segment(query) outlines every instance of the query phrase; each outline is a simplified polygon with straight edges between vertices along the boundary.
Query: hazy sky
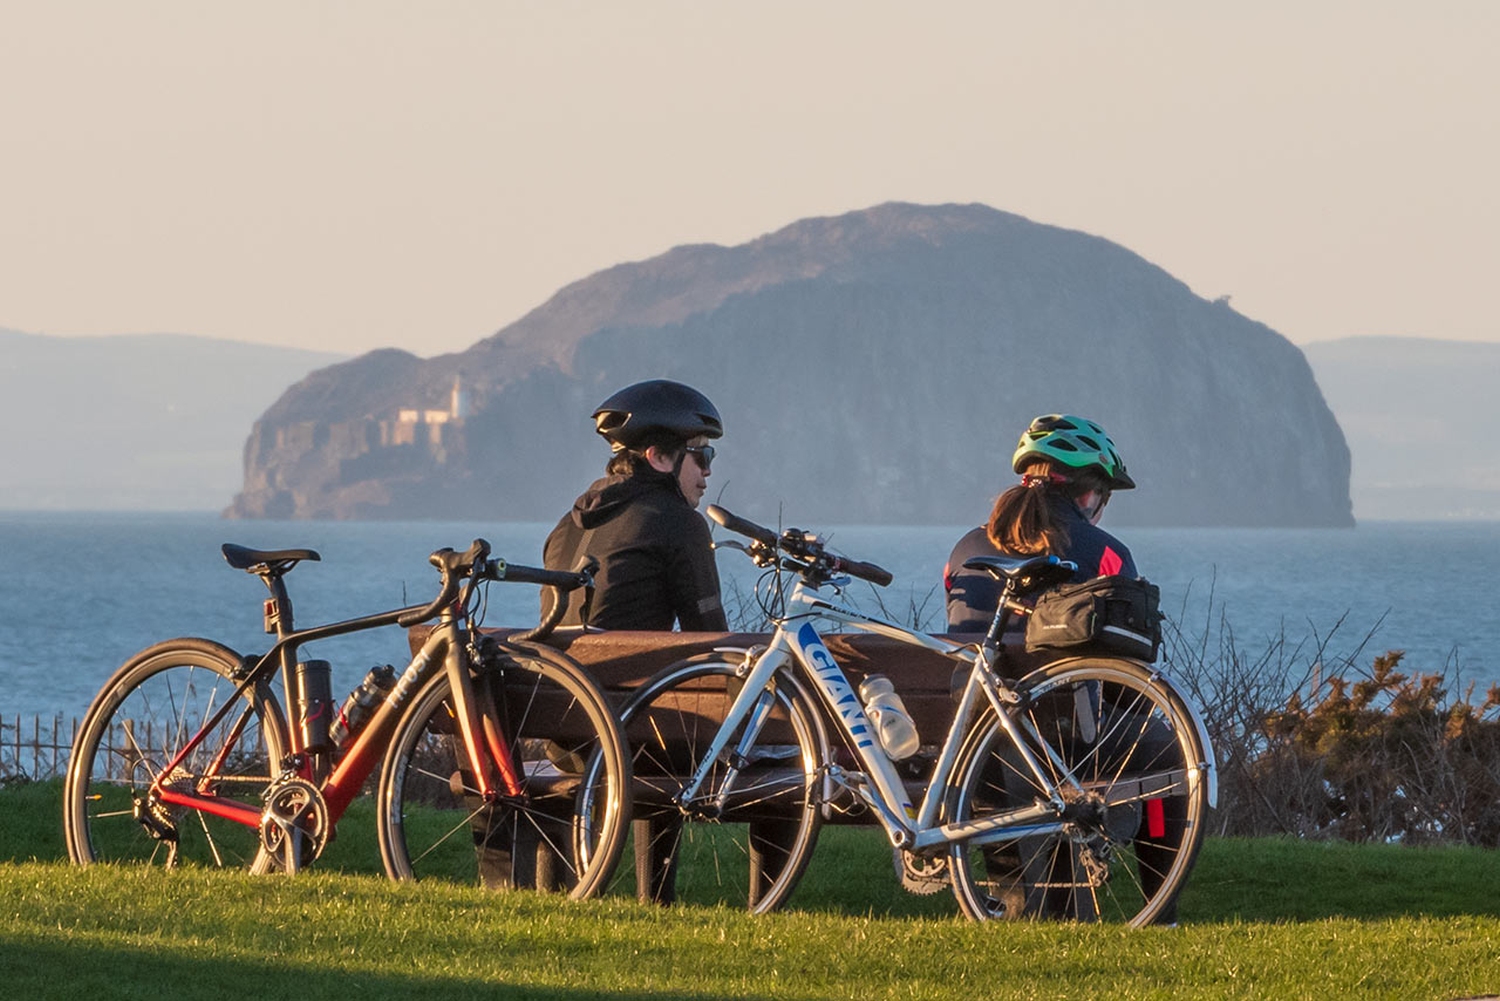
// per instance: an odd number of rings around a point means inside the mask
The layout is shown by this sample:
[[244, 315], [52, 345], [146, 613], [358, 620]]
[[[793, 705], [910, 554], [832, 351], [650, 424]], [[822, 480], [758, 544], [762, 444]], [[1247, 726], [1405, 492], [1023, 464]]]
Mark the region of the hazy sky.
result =
[[684, 243], [737, 244], [807, 216], [835, 214], [888, 201], [975, 202], [1109, 238], [1299, 342], [1362, 334], [1500, 340], [1491, 290], [1500, 252], [1500, 3], [1148, 0], [1117, 2], [565, 2], [77, 0], [0, 0], [0, 327], [50, 334], [174, 332], [350, 351], [397, 345], [423, 355], [461, 349], [521, 316], [571, 280]]

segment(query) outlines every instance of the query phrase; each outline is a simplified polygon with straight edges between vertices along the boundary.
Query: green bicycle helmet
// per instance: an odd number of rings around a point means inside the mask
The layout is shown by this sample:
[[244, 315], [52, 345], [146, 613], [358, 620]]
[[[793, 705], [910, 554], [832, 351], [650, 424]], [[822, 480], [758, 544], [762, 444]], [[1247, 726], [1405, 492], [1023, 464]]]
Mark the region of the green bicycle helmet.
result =
[[1021, 435], [1012, 463], [1014, 472], [1021, 473], [1029, 458], [1039, 456], [1074, 469], [1096, 469], [1106, 476], [1112, 490], [1133, 489], [1135, 484], [1113, 442], [1101, 426], [1089, 420], [1069, 415], [1052, 414], [1036, 417]]

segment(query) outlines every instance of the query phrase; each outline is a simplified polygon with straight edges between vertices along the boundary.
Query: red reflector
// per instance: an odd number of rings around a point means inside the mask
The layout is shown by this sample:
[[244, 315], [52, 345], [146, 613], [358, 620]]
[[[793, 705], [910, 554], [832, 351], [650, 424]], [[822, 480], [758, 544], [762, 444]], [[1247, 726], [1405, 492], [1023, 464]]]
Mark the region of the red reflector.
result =
[[1166, 833], [1165, 814], [1163, 800], [1159, 799], [1150, 799], [1145, 801], [1147, 828], [1148, 837], [1159, 839], [1164, 837]]

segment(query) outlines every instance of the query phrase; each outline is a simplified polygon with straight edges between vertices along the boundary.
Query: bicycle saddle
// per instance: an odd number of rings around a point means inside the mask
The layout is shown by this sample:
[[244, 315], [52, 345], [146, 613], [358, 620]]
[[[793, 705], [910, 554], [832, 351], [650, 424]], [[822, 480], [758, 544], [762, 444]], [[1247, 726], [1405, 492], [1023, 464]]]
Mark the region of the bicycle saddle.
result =
[[278, 567], [283, 572], [301, 560], [320, 561], [318, 552], [308, 549], [290, 549], [269, 551], [252, 549], [229, 543], [221, 545], [221, 551], [226, 561], [231, 567], [249, 572], [257, 572], [256, 567]]
[[1045, 555], [1027, 558], [1015, 558], [999, 556], [975, 556], [964, 562], [964, 568], [988, 573], [996, 579], [1004, 582], [1008, 590], [1014, 593], [1023, 593], [1068, 580], [1077, 571], [1077, 564], [1051, 555]]

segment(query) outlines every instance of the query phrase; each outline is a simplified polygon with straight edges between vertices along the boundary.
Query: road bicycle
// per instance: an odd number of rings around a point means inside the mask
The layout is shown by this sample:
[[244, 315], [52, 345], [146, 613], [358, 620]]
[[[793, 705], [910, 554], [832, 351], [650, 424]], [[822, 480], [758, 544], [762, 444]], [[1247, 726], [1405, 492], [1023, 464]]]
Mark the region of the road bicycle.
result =
[[[65, 782], [64, 827], [72, 861], [214, 866], [294, 873], [316, 859], [379, 764], [373, 797], [380, 850], [386, 872], [394, 879], [438, 878], [473, 884], [535, 886], [585, 898], [597, 892], [617, 861], [629, 826], [629, 758], [613, 710], [587, 672], [563, 654], [535, 643], [556, 626], [564, 601], [533, 631], [502, 641], [478, 631], [488, 582], [534, 582], [564, 591], [592, 583], [592, 563], [570, 571], [541, 570], [490, 558], [490, 544], [479, 538], [464, 553], [442, 548], [429, 558], [440, 574], [440, 591], [430, 603], [297, 630], [285, 577], [296, 564], [321, 558], [311, 549], [260, 551], [226, 543], [221, 550], [229, 565], [259, 577], [270, 592], [264, 606], [265, 631], [277, 638], [266, 654], [245, 657], [214, 641], [183, 637], [154, 645], [124, 663], [94, 699], [75, 742]], [[374, 670], [340, 710], [331, 697], [328, 662], [298, 659], [301, 644], [392, 624], [408, 628], [435, 618], [436, 623], [404, 672]], [[292, 713], [285, 712], [276, 692], [276, 677]]]
[[[640, 687], [621, 711], [635, 780], [635, 873], [640, 894], [662, 901], [691, 900], [769, 911], [786, 902], [809, 860], [822, 822], [837, 812], [869, 812], [898, 853], [905, 886], [922, 893], [950, 885], [964, 913], [975, 920], [1050, 916], [1141, 925], [1170, 916], [1200, 847], [1206, 810], [1216, 799], [1215, 763], [1199, 714], [1161, 672], [1142, 662], [1110, 656], [1067, 656], [1012, 680], [1003, 638], [1012, 619], [1029, 611], [1022, 599], [1070, 577], [1075, 567], [1050, 556], [1024, 560], [981, 558], [968, 564], [1001, 580], [1004, 597], [983, 643], [965, 644], [920, 633], [837, 603], [853, 577], [884, 586], [892, 576], [880, 567], [830, 553], [819, 536], [791, 529], [778, 534], [712, 505], [706, 511], [717, 524], [750, 540], [717, 543], [746, 552], [766, 573], [756, 591], [775, 630], [764, 647], [718, 650], [668, 667]], [[954, 663], [955, 713], [945, 738], [929, 755], [897, 763], [882, 750], [871, 716], [815, 627], [822, 621], [943, 654]]]

